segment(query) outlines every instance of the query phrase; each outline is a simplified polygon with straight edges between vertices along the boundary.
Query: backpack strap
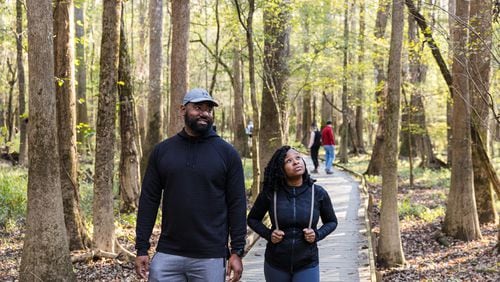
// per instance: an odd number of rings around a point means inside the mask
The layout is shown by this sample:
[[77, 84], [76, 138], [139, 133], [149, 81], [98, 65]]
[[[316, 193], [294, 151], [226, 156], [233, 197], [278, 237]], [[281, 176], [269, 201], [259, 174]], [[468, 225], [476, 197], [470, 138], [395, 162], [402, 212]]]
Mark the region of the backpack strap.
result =
[[274, 191], [273, 199], [274, 205], [273, 204], [274, 214], [274, 219], [277, 231], [278, 229], [279, 231], [279, 227], [277, 217], [277, 193], [278, 192]]
[[312, 185], [311, 200], [311, 204], [310, 215], [308, 228], [311, 229], [313, 217], [314, 207], [314, 200], [315, 190], [315, 184]]

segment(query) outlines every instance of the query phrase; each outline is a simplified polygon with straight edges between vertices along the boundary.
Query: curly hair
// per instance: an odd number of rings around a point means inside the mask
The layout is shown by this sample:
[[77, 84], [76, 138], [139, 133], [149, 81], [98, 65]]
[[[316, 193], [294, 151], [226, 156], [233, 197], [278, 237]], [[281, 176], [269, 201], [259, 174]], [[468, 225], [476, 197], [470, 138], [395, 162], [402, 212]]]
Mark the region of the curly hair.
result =
[[[291, 149], [296, 150], [290, 146], [285, 145], [275, 151], [273, 155], [267, 165], [264, 172], [263, 191], [270, 193], [286, 187], [287, 186], [286, 179], [286, 174], [284, 170], [284, 162], [287, 152]], [[306, 168], [304, 173], [302, 176], [304, 183], [311, 185], [315, 182], [310, 176]]]

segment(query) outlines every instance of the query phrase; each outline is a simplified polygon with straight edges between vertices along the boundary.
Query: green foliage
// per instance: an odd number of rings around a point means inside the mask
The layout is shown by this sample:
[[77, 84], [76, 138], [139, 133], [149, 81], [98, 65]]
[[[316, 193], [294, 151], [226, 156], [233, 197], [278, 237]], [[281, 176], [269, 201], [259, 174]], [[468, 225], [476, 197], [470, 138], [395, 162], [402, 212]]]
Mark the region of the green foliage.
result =
[[253, 172], [252, 159], [250, 158], [244, 158], [242, 159], [244, 172], [245, 184], [246, 190], [250, 190], [253, 180]]
[[27, 181], [28, 183], [27, 172], [25, 169], [17, 168], [0, 168], [0, 229], [4, 228], [8, 229], [25, 216], [27, 200]]
[[419, 204], [415, 204], [411, 203], [409, 197], [405, 197], [399, 205], [398, 210], [399, 216], [401, 219], [406, 218], [419, 218], [427, 222], [433, 222], [437, 218], [445, 215], [445, 209], [443, 206], [439, 206], [433, 209], [431, 209], [423, 205]]

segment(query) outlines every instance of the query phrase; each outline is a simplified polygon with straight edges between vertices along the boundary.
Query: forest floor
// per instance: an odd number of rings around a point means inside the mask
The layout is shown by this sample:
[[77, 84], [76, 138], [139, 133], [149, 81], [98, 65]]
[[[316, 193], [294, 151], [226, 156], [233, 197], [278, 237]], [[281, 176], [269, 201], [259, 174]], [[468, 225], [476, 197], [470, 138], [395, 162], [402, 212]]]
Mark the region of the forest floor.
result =
[[[482, 239], [470, 242], [465, 242], [445, 236], [441, 231], [441, 227], [444, 217], [440, 215], [435, 217], [431, 213], [439, 213], [440, 208], [445, 206], [447, 190], [442, 187], [416, 187], [411, 189], [407, 186], [400, 186], [398, 196], [400, 204], [400, 226], [402, 245], [406, 262], [404, 266], [388, 269], [377, 267], [377, 272], [382, 275], [384, 281], [500, 281], [499, 256], [497, 246], [497, 224], [486, 224], [481, 226]], [[373, 185], [369, 191], [374, 200], [374, 205], [371, 211], [372, 231], [376, 235], [380, 232], [379, 228], [381, 189], [381, 185]], [[401, 206], [406, 206], [406, 216], [401, 217]]]
[[[496, 248], [497, 240], [497, 226], [493, 224], [481, 225], [482, 239], [471, 242], [463, 242], [444, 236], [440, 230], [444, 215], [449, 175], [433, 174], [429, 175], [424, 172], [417, 176], [415, 187], [410, 188], [407, 180], [407, 176], [403, 171], [400, 181], [400, 186], [398, 192], [401, 237], [406, 264], [398, 268], [387, 269], [377, 268], [378, 273], [382, 275], [384, 281], [500, 281], [500, 271], [499, 254]], [[135, 276], [134, 263], [115, 259], [98, 258], [72, 264], [78, 281], [141, 281]], [[0, 226], [0, 281], [17, 281], [22, 252], [22, 242], [24, 234], [24, 222], [21, 220], [9, 226]], [[130, 219], [117, 222], [116, 232], [118, 240], [125, 248], [133, 252], [135, 231], [134, 226], [134, 216], [130, 214]], [[379, 231], [379, 219], [381, 191], [380, 179], [376, 180], [368, 178], [369, 192], [372, 196], [374, 205], [371, 211], [372, 229], [376, 236]], [[364, 161], [358, 165], [364, 169], [367, 165]], [[158, 236], [159, 230], [155, 229], [154, 236]]]

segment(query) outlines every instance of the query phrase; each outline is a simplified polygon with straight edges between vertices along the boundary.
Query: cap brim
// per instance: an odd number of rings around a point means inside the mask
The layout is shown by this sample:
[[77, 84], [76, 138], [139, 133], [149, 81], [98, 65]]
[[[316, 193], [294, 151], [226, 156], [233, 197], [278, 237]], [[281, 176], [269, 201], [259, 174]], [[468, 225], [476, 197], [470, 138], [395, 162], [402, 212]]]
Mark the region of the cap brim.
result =
[[216, 101], [212, 99], [202, 98], [195, 98], [197, 99], [193, 99], [185, 103], [185, 104], [190, 103], [195, 103], [206, 102], [210, 102], [215, 106], [219, 106], [219, 105]]

